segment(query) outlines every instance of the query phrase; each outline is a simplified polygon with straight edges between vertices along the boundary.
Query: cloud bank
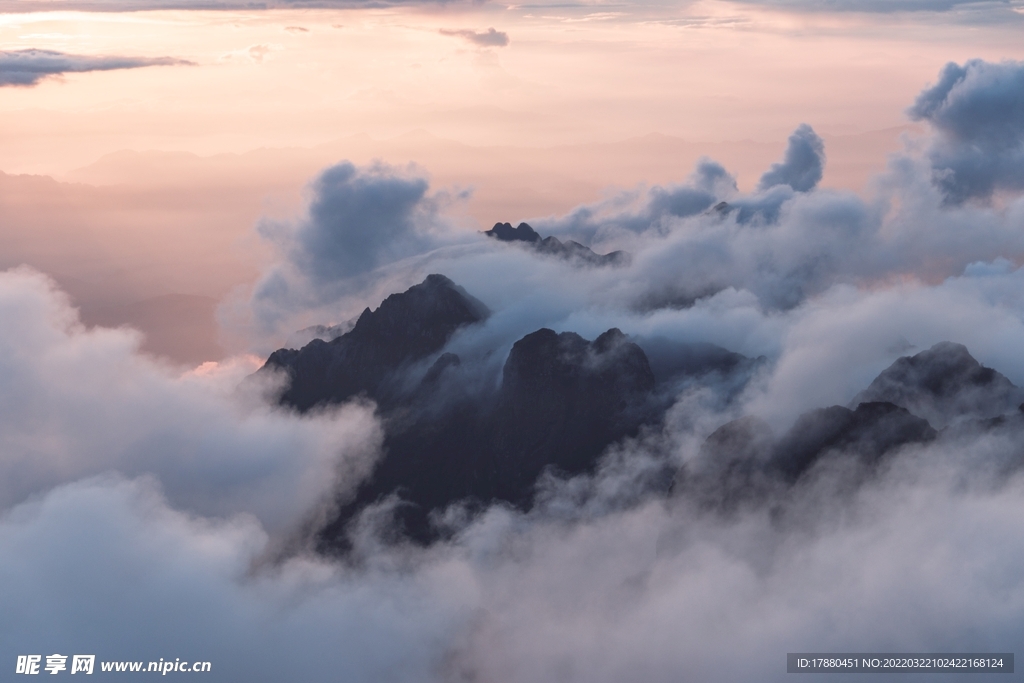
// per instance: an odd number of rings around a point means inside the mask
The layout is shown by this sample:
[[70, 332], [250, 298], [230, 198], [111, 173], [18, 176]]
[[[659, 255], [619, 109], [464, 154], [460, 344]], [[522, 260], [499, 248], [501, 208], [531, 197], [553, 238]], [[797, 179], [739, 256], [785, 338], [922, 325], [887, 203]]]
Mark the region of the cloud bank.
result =
[[0, 51], [0, 86], [34, 86], [44, 79], [69, 73], [78, 73], [138, 68], [150, 66], [171, 65], [191, 65], [192, 62], [168, 57], [150, 58], [110, 56], [89, 56], [68, 54], [50, 50], [27, 49], [14, 51]]
[[4, 272], [0, 278], [0, 306], [6, 326], [0, 345], [0, 371], [5, 379], [0, 435], [4, 475], [0, 489], [0, 506], [6, 509], [64, 482], [115, 472], [131, 477], [155, 476], [170, 503], [207, 516], [254, 515], [265, 527], [278, 532], [295, 525], [333, 485], [367, 470], [374, 455], [378, 434], [369, 409], [353, 406], [336, 415], [301, 420], [262, 406], [255, 386], [237, 394], [236, 386], [252, 369], [251, 361], [240, 360], [220, 366], [211, 364], [183, 375], [139, 353], [140, 336], [132, 330], [86, 329], [50, 280], [28, 268]]

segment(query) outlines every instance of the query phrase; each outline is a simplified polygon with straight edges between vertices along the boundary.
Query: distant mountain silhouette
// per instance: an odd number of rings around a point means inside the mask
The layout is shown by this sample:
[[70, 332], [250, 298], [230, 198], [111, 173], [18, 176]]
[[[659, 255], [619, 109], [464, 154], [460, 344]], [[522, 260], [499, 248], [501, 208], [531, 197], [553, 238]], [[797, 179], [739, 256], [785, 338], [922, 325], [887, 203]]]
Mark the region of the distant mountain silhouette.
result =
[[524, 222], [513, 228], [511, 224], [507, 223], [497, 223], [489, 230], [483, 233], [489, 237], [506, 242], [523, 242], [532, 246], [537, 252], [558, 257], [578, 264], [598, 266], [620, 265], [628, 262], [628, 253], [621, 251], [616, 251], [605, 254], [598, 254], [589, 248], [577, 242], [570, 240], [563, 242], [552, 236], [542, 238], [531, 226]]
[[511, 224], [507, 222], [503, 223], [498, 222], [489, 230], [484, 232], [485, 235], [503, 241], [522, 241], [530, 243], [536, 243], [540, 241], [541, 237], [531, 226], [524, 222], [513, 228]]

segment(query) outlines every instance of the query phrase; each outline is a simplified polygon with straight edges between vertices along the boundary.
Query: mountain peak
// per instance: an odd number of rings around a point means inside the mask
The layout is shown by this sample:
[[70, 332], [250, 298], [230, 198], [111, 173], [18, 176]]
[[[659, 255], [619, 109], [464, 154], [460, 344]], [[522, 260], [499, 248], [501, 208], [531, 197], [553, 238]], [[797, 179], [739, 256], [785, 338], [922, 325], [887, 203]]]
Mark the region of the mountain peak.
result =
[[537, 252], [558, 257], [576, 264], [597, 266], [625, 264], [628, 260], [628, 253], [621, 251], [616, 251], [605, 254], [598, 254], [588, 247], [572, 240], [562, 241], [553, 236], [543, 238], [528, 224], [524, 222], [513, 228], [510, 223], [498, 223], [490, 230], [483, 232], [489, 237], [505, 242], [525, 242], [531, 245]]
[[1024, 391], [1012, 384], [1009, 379], [998, 372], [979, 363], [962, 344], [945, 341], [917, 354], [899, 358], [853, 400], [851, 408], [862, 402], [886, 401], [900, 406], [938, 426], [944, 426], [960, 418], [990, 418], [1013, 411], [1024, 399]]
[[386, 398], [389, 378], [400, 368], [440, 351], [458, 328], [485, 320], [489, 313], [485, 305], [443, 275], [431, 274], [422, 282], [403, 292], [389, 295], [376, 310], [365, 309], [351, 330], [327, 343], [317, 338], [299, 350], [281, 349], [271, 355], [264, 367], [283, 369], [289, 374], [290, 383], [280, 401], [304, 411], [320, 403], [341, 402], [362, 392], [379, 401]]
[[522, 221], [515, 229], [509, 222], [501, 223], [500, 222], [495, 224], [491, 230], [485, 231], [484, 235], [503, 241], [522, 241], [532, 243], [540, 241], [540, 235], [528, 224]]

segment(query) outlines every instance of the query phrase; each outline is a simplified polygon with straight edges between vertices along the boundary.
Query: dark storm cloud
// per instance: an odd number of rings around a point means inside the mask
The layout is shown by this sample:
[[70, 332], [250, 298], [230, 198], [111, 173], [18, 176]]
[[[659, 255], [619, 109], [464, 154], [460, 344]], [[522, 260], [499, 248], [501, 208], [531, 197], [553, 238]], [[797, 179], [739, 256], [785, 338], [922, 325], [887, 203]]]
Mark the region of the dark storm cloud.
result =
[[936, 84], [924, 90], [908, 112], [913, 119], [928, 121], [939, 134], [929, 151], [935, 181], [950, 202], [959, 203], [971, 199], [988, 199], [996, 190], [1024, 188], [1024, 63], [1016, 62], [991, 63], [972, 59], [962, 66], [951, 62], [944, 67]]
[[443, 35], [460, 37], [479, 46], [486, 47], [503, 47], [509, 45], [509, 38], [507, 33], [495, 30], [494, 28], [489, 28], [484, 32], [478, 32], [467, 29], [440, 29], [439, 33]]
[[148, 66], [169, 65], [189, 65], [193, 62], [166, 57], [156, 58], [147, 58], [112, 56], [92, 56], [74, 55], [50, 50], [27, 49], [15, 51], [0, 51], [0, 86], [33, 86], [48, 77], [71, 73], [139, 68]]

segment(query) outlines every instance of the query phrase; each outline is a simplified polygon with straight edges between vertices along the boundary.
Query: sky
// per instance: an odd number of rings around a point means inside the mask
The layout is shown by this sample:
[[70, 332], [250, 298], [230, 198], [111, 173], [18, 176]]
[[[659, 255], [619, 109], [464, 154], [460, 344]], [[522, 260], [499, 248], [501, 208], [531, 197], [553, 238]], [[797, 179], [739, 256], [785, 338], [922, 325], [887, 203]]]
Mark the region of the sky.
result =
[[[957, 4], [939, 11], [855, 11], [872, 5], [793, 4], [704, 2], [606, 7], [585, 5], [529, 6], [459, 3], [307, 8], [117, 11], [119, 4], [49, 4], [8, 2], [0, 22], [4, 83], [0, 105], [0, 170], [5, 174], [3, 267], [32, 262], [58, 280], [96, 323], [141, 322], [139, 303], [184, 296], [203, 317], [234, 287], [252, 282], [268, 254], [252, 230], [259, 218], [284, 218], [302, 211], [303, 188], [318, 171], [340, 161], [417, 164], [433, 185], [456, 198], [448, 213], [464, 216], [466, 229], [563, 213], [614, 188], [680, 181], [701, 155], [726, 163], [746, 190], [781, 153], [787, 134], [806, 122], [830, 142], [824, 185], [862, 189], [913, 126], [903, 110], [948, 60], [1018, 58], [1019, 8], [1012, 3]], [[178, 356], [209, 360], [219, 344], [209, 323]]]
[[[782, 681], [786, 651], [1012, 651], [1024, 634], [1023, 478], [1000, 468], [1022, 450], [1018, 437], [996, 434], [909, 448], [883, 478], [838, 497], [837, 471], [781, 502], [725, 521], [639, 490], [647, 464], [690, 464], [707, 435], [732, 418], [754, 414], [782, 434], [805, 410], [848, 403], [896, 358], [946, 340], [964, 344], [978, 360], [1024, 387], [1024, 2], [830, 0], [608, 2], [252, 2], [0, 0], [0, 667], [14, 667], [18, 654], [96, 654], [99, 660], [203, 660], [213, 664], [208, 680], [487, 681]], [[307, 534], [338, 494], [354, 490], [379, 459], [384, 423], [366, 401], [299, 416], [272, 405], [273, 386], [245, 379], [298, 331], [315, 324], [342, 324], [435, 271], [445, 274], [491, 308], [488, 323], [456, 336], [449, 346], [494, 381], [513, 341], [543, 326], [592, 338], [614, 326], [633, 335], [712, 343], [767, 362], [767, 370], [726, 406], [714, 385], [681, 394], [658, 432], [617, 447], [590, 476], [547, 483], [546, 504], [527, 514], [495, 505], [464, 521], [453, 538], [428, 549], [390, 543], [385, 529], [362, 528], [349, 563], [311, 553]], [[481, 237], [494, 222], [525, 220], [543, 234], [631, 255], [623, 267], [582, 269]]]
[[726, 3], [498, 5], [493, 3], [405, 3], [368, 6], [339, 4], [299, 9], [286, 2], [271, 9], [196, 9], [192, 3], [162, 4], [158, 12], [141, 5], [60, 3], [11, 0], [0, 17], [3, 81], [0, 106], [0, 171], [3, 175], [3, 268], [30, 262], [57, 279], [93, 323], [131, 323], [164, 333], [183, 307], [193, 329], [185, 339], [153, 348], [192, 363], [242, 348], [217, 333], [211, 311], [233, 288], [253, 281], [269, 254], [252, 229], [261, 218], [286, 218], [302, 212], [304, 188], [320, 169], [341, 161], [416, 164], [435, 187], [455, 198], [447, 211], [467, 230], [561, 214], [619, 188], [681, 181], [702, 154], [718, 159], [735, 173], [741, 189], [752, 189], [762, 170], [781, 154], [790, 130], [806, 122], [829, 142], [824, 185], [864, 191], [904, 135], [918, 130], [904, 111], [915, 95], [949, 61], [1020, 58], [1018, 3], [901, 3], [907, 10], [879, 12], [872, 3]]

